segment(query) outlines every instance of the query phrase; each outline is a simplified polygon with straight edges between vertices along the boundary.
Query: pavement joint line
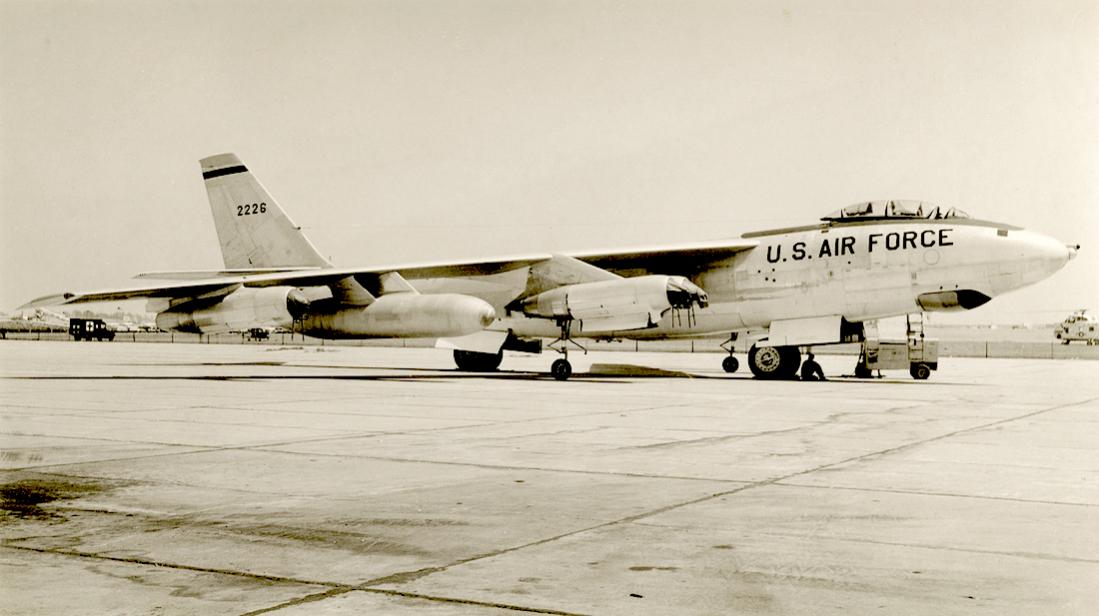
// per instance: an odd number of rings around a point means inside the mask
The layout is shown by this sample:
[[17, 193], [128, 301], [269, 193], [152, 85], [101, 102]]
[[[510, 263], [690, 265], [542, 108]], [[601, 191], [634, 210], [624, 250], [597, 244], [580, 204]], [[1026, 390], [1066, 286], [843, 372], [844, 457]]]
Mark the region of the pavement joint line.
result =
[[[117, 413], [104, 415], [61, 413], [48, 414], [48, 417], [77, 417], [87, 419], [110, 419], [157, 424], [180, 424], [193, 425], [197, 422], [180, 419], [149, 417], [119, 417]], [[203, 426], [249, 427], [256, 427], [256, 423], [217, 421], [202, 421]], [[280, 425], [271, 427], [282, 429], [295, 429], [300, 430], [305, 429], [328, 432], [335, 432], [339, 428], [321, 428], [310, 425]], [[27, 413], [18, 413], [22, 416], [41, 417]], [[184, 410], [182, 409], [170, 409], [174, 410]]]
[[[1081, 405], [1099, 398], [1091, 398], [1086, 400], [1062, 404], [1033, 411], [1024, 414], [958, 430], [905, 444], [857, 456], [780, 476], [767, 479], [678, 503], [674, 503], [644, 512], [570, 531], [524, 544], [469, 557], [428, 571], [425, 575], [443, 572], [454, 567], [553, 542], [565, 538], [622, 524], [632, 523], [670, 511], [736, 494], [755, 488], [773, 485], [790, 478], [810, 474], [831, 467], [889, 454], [943, 439], [962, 433], [984, 429], [1060, 409]], [[386, 583], [385, 579], [398, 578], [403, 574], [396, 574], [365, 583], [364, 586], [374, 584]]]
[[118, 557], [74, 550], [44, 548], [28, 546], [12, 545], [12, 541], [19, 541], [24, 539], [17, 538], [4, 541], [0, 548], [28, 552], [137, 565], [157, 567], [202, 573], [207, 573], [241, 577], [260, 581], [287, 584], [321, 586], [336, 589], [352, 590], [355, 585], [332, 582], [308, 580], [276, 575], [259, 574], [220, 568], [172, 563], [132, 557]]
[[529, 423], [554, 419], [566, 419], [576, 417], [589, 417], [614, 413], [643, 412], [688, 406], [694, 403], [683, 403], [645, 407], [634, 409], [622, 409], [593, 413], [582, 413], [522, 420], [513, 420], [456, 426], [447, 426], [387, 432], [367, 432], [356, 434], [333, 435], [296, 440], [248, 445], [220, 446], [196, 445], [151, 441], [113, 439], [98, 437], [80, 437], [24, 432], [16, 433], [0, 431], [0, 435], [19, 436], [29, 436], [78, 440], [91, 440], [139, 445], [196, 448], [192, 451], [180, 452], [164, 452], [155, 454], [100, 460], [12, 467], [2, 470], [15, 471], [100, 463], [202, 453], [237, 450], [244, 450], [269, 448], [318, 442], [437, 432], [444, 431]]
[[549, 614], [564, 616], [582, 616], [581, 614], [556, 610], [448, 597], [443, 597], [385, 589], [373, 589], [366, 586], [369, 582], [359, 585], [354, 585], [332, 582], [307, 580], [282, 576], [266, 575], [226, 569], [162, 562], [145, 559], [116, 557], [72, 550], [53, 549], [14, 545], [5, 541], [2, 548], [20, 551], [162, 568], [201, 573], [207, 573], [239, 577], [268, 582], [329, 587], [327, 591], [312, 594], [281, 604], [248, 612], [241, 616], [262, 614], [302, 604], [321, 600], [355, 591], [422, 599], [429, 601], [497, 608], [530, 613]]
[[[303, 456], [314, 456], [374, 460], [403, 463], [430, 464], [479, 468], [490, 470], [558, 473], [637, 478], [667, 480], [746, 484], [753, 483], [749, 480], [665, 475], [591, 470], [512, 465], [496, 465], [492, 464], [460, 461], [436, 460], [348, 454], [335, 454], [319, 452], [300, 452], [277, 450], [271, 452]], [[258, 451], [267, 451], [262, 448]]]
[[[1028, 552], [1015, 552], [977, 549], [952, 546], [917, 544], [869, 539], [844, 537], [817, 537], [813, 538], [850, 543], [861, 543], [896, 547], [937, 550], [1018, 558], [1099, 565], [1099, 559], [1066, 556], [1062, 557], [1048, 554]], [[760, 534], [776, 536], [797, 536], [781, 533], [765, 533]]]
[[322, 601], [336, 596], [340, 596], [352, 592], [354, 588], [333, 588], [326, 591], [306, 595], [271, 606], [254, 610], [242, 614], [239, 616], [257, 616], [296, 606]]
[[544, 608], [538, 608], [491, 602], [445, 597], [385, 589], [355, 587], [357, 591], [394, 596], [423, 599], [432, 601], [503, 609], [541, 614], [548, 614], [560, 616], [583, 616], [583, 613], [569, 612]]
[[840, 490], [879, 493], [888, 493], [951, 498], [962, 498], [1050, 505], [1059, 506], [1082, 507], [1099, 507], [1099, 503], [1092, 503], [1060, 501], [974, 494], [964, 494], [915, 490], [892, 489], [851, 486], [821, 485], [798, 483], [788, 483], [784, 481], [778, 481], [775, 485], [786, 487], [831, 490]]
[[842, 418], [854, 415], [868, 415], [889, 414], [899, 411], [909, 410], [928, 406], [928, 403], [919, 403], [893, 407], [878, 411], [852, 411], [832, 413], [822, 419], [786, 428], [766, 430], [755, 433], [727, 434], [688, 440], [672, 441], [642, 445], [619, 447], [614, 450], [644, 449], [672, 447], [682, 445], [693, 445], [701, 443], [742, 440], [790, 433], [833, 424]]
[[[879, 545], [897, 547], [958, 552], [976, 554], [1013, 557], [1019, 558], [1099, 565], [1099, 558], [1087, 558], [1067, 556], [1059, 556], [1048, 554], [1032, 552], [1017, 552], [960, 547], [947, 545], [935, 545], [878, 540], [866, 538], [825, 535], [815, 531], [807, 533], [765, 531], [754, 533], [758, 536], [776, 537], [861, 544]], [[637, 526], [644, 526], [649, 528], [662, 529], [692, 530], [693, 528], [675, 524], [660, 524], [649, 522], [637, 522]], [[724, 529], [729, 527], [720, 527]]]
[[247, 612], [239, 616], [258, 616], [305, 604], [323, 601], [336, 596], [340, 596], [354, 592], [361, 592], [415, 599], [433, 602], [484, 607], [527, 613], [546, 614], [561, 616], [584, 616], [583, 614], [563, 611], [546, 608], [540, 608], [500, 603], [431, 595], [383, 589], [354, 587], [348, 588], [332, 589], [328, 591], [308, 595], [279, 604]]

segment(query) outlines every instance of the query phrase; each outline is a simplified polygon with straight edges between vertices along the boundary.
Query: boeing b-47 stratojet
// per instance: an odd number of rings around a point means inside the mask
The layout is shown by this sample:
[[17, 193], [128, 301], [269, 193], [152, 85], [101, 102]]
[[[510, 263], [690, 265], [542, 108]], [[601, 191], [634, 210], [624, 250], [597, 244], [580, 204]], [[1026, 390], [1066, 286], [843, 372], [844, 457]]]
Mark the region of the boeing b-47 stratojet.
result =
[[[553, 339], [549, 346], [562, 355], [550, 369], [559, 381], [572, 375], [567, 353], [575, 338], [670, 338], [766, 330], [748, 351], [749, 368], [759, 378], [792, 378], [801, 363], [799, 347], [861, 340], [865, 321], [920, 312], [974, 309], [1001, 294], [1042, 280], [1061, 268], [1079, 249], [1013, 225], [972, 219], [959, 210], [900, 200], [867, 202], [836, 211], [815, 224], [747, 233], [738, 238], [679, 245], [570, 254], [542, 254], [473, 261], [339, 268], [325, 260], [262, 185], [234, 154], [203, 158], [201, 166], [225, 265], [223, 270], [148, 273], [138, 277], [170, 282], [134, 288], [54, 295], [33, 300], [26, 307], [149, 297], [159, 328], [211, 334], [260, 327], [282, 327], [320, 338], [427, 337], [452, 350], [459, 369], [485, 371], [497, 369], [504, 350], [541, 351], [540, 339]], [[723, 366], [727, 372], [738, 368], [729, 345]]]

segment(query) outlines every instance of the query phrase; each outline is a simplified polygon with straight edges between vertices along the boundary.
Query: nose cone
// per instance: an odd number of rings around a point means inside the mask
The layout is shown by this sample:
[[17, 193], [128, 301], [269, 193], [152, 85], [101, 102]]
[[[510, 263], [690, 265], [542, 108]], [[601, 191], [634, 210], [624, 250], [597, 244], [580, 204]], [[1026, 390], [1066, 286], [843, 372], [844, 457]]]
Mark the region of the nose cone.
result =
[[1041, 235], [1037, 235], [1033, 244], [1032, 250], [1036, 253], [1037, 258], [1045, 265], [1051, 273], [1061, 268], [1074, 256], [1074, 252], [1066, 245], [1050, 237]]
[[1062, 268], [1068, 261], [1075, 257], [1078, 246], [1069, 246], [1051, 237], [1031, 232], [1021, 232], [1018, 239], [1021, 243], [1019, 247], [1024, 257], [1024, 274], [1027, 284], [1046, 278]]
[[[448, 296], [453, 302], [451, 309], [454, 324], [462, 329], [464, 334], [482, 330], [492, 324], [497, 318], [495, 309], [487, 302], [479, 298], [465, 295], [452, 295]], [[435, 297], [445, 297], [440, 295]]]
[[1074, 245], [1068, 245], [1066, 246], [1069, 252], [1069, 260], [1074, 259], [1077, 255], [1080, 248], [1080, 244], [1076, 244]]
[[487, 327], [493, 323], [496, 319], [496, 312], [491, 306], [486, 303], [479, 309], [479, 319], [482, 327]]

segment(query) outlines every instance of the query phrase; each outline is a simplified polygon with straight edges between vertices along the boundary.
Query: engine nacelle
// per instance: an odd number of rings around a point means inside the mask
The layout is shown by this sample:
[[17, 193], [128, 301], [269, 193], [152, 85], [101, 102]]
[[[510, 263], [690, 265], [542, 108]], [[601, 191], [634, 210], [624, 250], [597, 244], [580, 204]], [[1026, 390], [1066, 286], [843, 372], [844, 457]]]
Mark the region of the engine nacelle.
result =
[[637, 277], [562, 286], [525, 299], [521, 302], [522, 310], [528, 316], [545, 318], [579, 320], [584, 331], [614, 331], [646, 328], [654, 326], [668, 309], [688, 309], [696, 306], [705, 307], [709, 304], [705, 291], [682, 276], [648, 275]]
[[412, 291], [382, 295], [366, 307], [334, 306], [328, 310], [311, 310], [300, 323], [300, 331], [306, 334], [328, 338], [445, 337], [457, 337], [481, 331], [496, 319], [496, 313], [490, 304], [476, 297], [458, 294], [419, 294]]
[[243, 330], [255, 327], [277, 327], [290, 328], [295, 320], [303, 315], [310, 304], [300, 291], [292, 287], [269, 287], [265, 288], [241, 288], [229, 294], [217, 302], [196, 307], [194, 303], [185, 304], [176, 308], [159, 313], [156, 318], [157, 327], [163, 330], [175, 330], [196, 333], [220, 333]]

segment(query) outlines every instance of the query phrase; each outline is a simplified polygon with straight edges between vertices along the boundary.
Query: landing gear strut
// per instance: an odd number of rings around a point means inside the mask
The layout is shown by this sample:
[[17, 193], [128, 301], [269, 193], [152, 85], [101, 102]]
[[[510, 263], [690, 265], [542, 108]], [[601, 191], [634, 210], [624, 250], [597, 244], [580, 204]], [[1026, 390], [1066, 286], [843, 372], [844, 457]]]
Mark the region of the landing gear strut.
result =
[[568, 379], [572, 374], [572, 368], [568, 358], [568, 349], [569, 345], [575, 346], [586, 354], [588, 349], [571, 339], [571, 326], [573, 321], [570, 317], [557, 320], [561, 333], [557, 339], [546, 346], [562, 354], [562, 357], [554, 361], [551, 366], [551, 373], [556, 380], [563, 381]]
[[728, 357], [724, 358], [722, 362], [722, 368], [727, 373], [733, 373], [737, 371], [739, 367], [739, 363], [734, 354], [734, 344], [737, 338], [738, 332], [732, 332], [727, 340], [721, 343], [720, 347], [729, 353]]
[[797, 346], [782, 346], [778, 347], [753, 345], [749, 351], [749, 366], [753, 374], [759, 379], [790, 379], [794, 378], [801, 363], [801, 354]]

